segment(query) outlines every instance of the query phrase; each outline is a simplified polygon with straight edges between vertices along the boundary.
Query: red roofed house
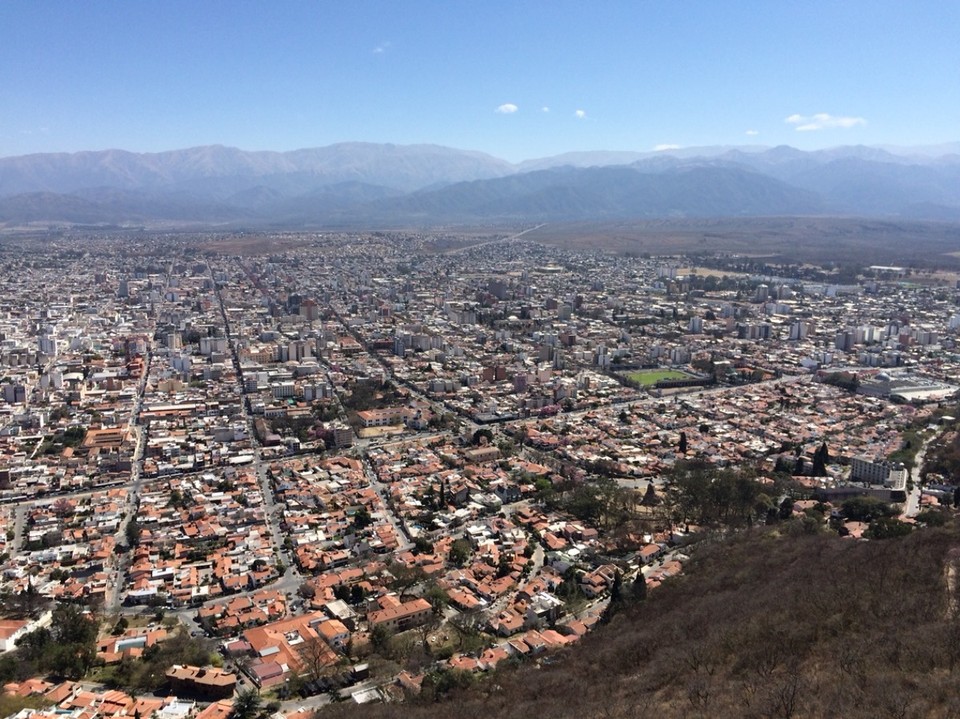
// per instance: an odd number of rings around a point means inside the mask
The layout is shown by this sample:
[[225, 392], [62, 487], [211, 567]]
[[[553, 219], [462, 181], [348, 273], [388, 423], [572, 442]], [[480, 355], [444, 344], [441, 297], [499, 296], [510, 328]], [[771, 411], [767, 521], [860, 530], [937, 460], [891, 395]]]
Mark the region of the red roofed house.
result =
[[368, 613], [367, 620], [371, 627], [383, 626], [394, 631], [401, 631], [418, 626], [426, 621], [432, 613], [433, 609], [429, 602], [421, 598], [417, 598], [406, 602], [401, 603]]

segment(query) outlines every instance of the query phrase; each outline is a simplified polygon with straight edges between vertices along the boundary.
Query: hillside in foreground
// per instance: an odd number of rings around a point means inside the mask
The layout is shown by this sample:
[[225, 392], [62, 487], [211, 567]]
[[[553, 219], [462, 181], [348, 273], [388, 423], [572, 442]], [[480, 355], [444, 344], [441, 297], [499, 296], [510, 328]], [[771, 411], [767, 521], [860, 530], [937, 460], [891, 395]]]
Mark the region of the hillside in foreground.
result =
[[[513, 717], [658, 717], [960, 717], [960, 695], [955, 691], [960, 674], [960, 617], [953, 597], [956, 569], [960, 561], [960, 532], [955, 528], [919, 530], [901, 539], [860, 542], [824, 535], [780, 536], [761, 532], [699, 548], [686, 575], [664, 584], [645, 602], [623, 612], [576, 647], [547, 660], [504, 669], [435, 701], [429, 678], [423, 695], [402, 708], [403, 716], [412, 719], [448, 717], [494, 719]], [[397, 705], [357, 706], [333, 705], [320, 713], [320, 718], [373, 718], [398, 716]]]

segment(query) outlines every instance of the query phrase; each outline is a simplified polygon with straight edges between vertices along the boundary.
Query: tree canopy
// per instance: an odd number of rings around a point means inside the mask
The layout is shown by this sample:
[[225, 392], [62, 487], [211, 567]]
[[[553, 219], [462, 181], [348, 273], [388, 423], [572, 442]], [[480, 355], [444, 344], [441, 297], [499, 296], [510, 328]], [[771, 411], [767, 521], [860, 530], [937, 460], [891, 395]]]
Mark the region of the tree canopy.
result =
[[82, 678], [92, 666], [96, 657], [96, 642], [99, 626], [99, 620], [78, 606], [71, 604], [59, 604], [53, 611], [50, 626], [36, 629], [20, 638], [17, 643], [18, 652], [24, 660], [33, 664], [39, 672], [48, 672], [54, 676], [76, 680]]
[[716, 468], [699, 462], [678, 462], [668, 476], [668, 500], [672, 506], [677, 521], [692, 521], [699, 525], [711, 527], [744, 525], [753, 517], [761, 491], [761, 486], [748, 471]]

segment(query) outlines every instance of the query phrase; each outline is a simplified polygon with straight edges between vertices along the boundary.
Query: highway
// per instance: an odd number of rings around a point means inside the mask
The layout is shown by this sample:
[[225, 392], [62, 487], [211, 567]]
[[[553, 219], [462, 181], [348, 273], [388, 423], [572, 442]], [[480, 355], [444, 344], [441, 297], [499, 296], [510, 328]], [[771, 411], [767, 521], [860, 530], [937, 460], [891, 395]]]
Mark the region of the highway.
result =
[[528, 233], [544, 227], [547, 223], [542, 223], [532, 227], [528, 228], [520, 232], [510, 236], [463, 247], [458, 247], [447, 251], [442, 254], [449, 255], [458, 254], [485, 247], [498, 244], [503, 244], [520, 238]]

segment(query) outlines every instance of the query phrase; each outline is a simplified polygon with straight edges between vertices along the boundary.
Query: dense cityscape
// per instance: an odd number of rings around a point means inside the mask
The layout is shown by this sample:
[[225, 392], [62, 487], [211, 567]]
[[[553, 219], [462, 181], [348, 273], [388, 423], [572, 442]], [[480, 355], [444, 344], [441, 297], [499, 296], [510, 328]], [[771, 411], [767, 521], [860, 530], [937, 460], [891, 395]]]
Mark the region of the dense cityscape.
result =
[[960, 360], [955, 344], [960, 323], [957, 278], [898, 267], [862, 267], [852, 276], [828, 267], [765, 265], [762, 259], [730, 255], [712, 259], [573, 251], [530, 240], [521, 232], [465, 236], [454, 233], [100, 234], [7, 238], [0, 252], [0, 509], [4, 611], [1, 667], [8, 697], [20, 697], [19, 717], [236, 716], [244, 702], [285, 717], [307, 717], [331, 700], [398, 701], [428, 690], [437, 695], [503, 665], [544, 662], [684, 570], [689, 553], [704, 539], [764, 524], [802, 533], [831, 532], [852, 541], [889, 537], [942, 521], [955, 493], [928, 454], [952, 428]]

